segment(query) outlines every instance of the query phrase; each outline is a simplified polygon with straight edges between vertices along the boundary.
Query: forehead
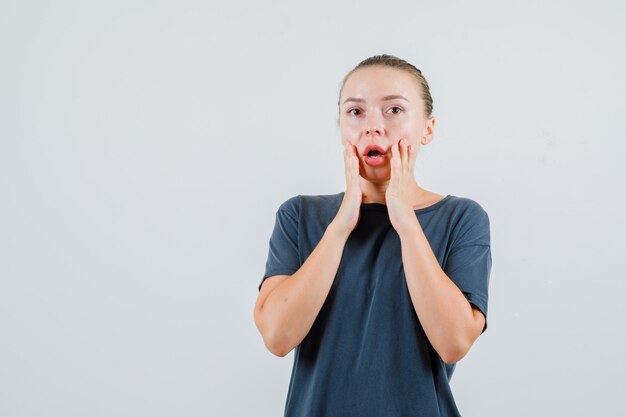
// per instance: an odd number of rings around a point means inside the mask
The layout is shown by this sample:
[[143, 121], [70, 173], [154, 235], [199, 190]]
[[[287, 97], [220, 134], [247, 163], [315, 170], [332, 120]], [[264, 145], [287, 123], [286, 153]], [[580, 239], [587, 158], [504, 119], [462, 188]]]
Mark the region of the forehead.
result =
[[414, 76], [406, 71], [400, 69], [380, 66], [373, 66], [359, 69], [352, 73], [345, 82], [342, 92], [342, 99], [345, 97], [351, 97], [362, 98], [368, 100], [377, 100], [378, 98], [386, 95], [395, 94], [403, 95], [412, 101], [419, 97], [419, 86], [417, 81]]

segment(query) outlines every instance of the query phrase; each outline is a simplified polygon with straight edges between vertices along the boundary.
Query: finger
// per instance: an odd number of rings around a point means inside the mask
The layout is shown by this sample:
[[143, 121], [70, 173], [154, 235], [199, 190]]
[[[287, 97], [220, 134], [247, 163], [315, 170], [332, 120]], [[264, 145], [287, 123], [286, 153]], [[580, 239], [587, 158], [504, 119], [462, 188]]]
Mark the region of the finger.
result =
[[355, 145], [352, 145], [352, 150], [353, 158], [352, 156], [353, 162], [353, 171], [352, 171], [355, 182], [358, 182], [359, 176], [359, 165], [360, 159], [359, 161], [358, 151]]
[[414, 173], [414, 169], [417, 155], [416, 149], [415, 149], [414, 145], [409, 145], [409, 153], [410, 159], [409, 157], [410, 173], [412, 174]]
[[348, 170], [347, 153], [345, 149], [343, 154], [344, 168], [344, 174], [346, 181], [346, 186], [348, 183]]
[[408, 167], [408, 155], [407, 140], [403, 137], [400, 142], [401, 151], [402, 171], [402, 172], [406, 172]]
[[399, 174], [399, 168], [400, 164], [399, 157], [400, 159], [399, 151], [397, 143], [396, 143], [391, 146], [392, 157], [390, 162], [391, 166], [391, 182], [393, 182], [395, 177], [396, 178], [397, 178]]
[[359, 174], [359, 158], [357, 155], [356, 148], [357, 147], [352, 144], [350, 144], [350, 159], [351, 163], [350, 168], [350, 176], [352, 177], [352, 181], [355, 182], [358, 180]]
[[354, 180], [354, 149], [352, 144], [349, 144], [348, 147], [349, 168], [349, 173], [351, 181], [352, 183]]
[[350, 170], [351, 161], [350, 157], [351, 158], [349, 150], [347, 143], [345, 144], [344, 145], [344, 172], [346, 180], [346, 185], [349, 186], [350, 182], [351, 168]]

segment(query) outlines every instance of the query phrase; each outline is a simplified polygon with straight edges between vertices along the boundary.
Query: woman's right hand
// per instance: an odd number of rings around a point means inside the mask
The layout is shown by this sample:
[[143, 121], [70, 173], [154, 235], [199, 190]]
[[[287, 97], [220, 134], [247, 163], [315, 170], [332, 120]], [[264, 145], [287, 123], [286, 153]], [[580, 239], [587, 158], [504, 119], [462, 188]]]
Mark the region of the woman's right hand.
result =
[[360, 184], [359, 162], [360, 162], [356, 147], [349, 141], [344, 144], [344, 160], [346, 183], [346, 190], [344, 194], [343, 200], [336, 216], [332, 222], [350, 234], [356, 226], [360, 216], [360, 208], [362, 201], [362, 190]]

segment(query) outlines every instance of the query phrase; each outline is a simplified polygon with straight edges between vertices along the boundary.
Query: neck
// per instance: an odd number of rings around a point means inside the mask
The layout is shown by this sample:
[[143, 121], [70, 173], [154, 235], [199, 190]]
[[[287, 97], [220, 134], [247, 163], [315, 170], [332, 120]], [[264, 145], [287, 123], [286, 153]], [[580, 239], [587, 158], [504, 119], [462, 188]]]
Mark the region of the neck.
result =
[[[385, 194], [391, 180], [389, 180], [378, 182], [372, 182], [360, 177], [360, 184], [363, 191], [363, 196], [362, 203], [375, 203], [386, 204]], [[414, 206], [424, 195], [427, 192], [418, 185], [413, 177], [409, 185], [409, 190], [410, 200]]]

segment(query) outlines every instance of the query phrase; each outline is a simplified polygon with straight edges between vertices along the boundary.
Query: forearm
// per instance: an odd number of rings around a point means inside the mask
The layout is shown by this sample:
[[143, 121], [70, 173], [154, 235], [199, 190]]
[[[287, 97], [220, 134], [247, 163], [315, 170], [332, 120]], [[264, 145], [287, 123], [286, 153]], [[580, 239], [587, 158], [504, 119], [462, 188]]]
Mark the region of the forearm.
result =
[[400, 233], [402, 257], [407, 284], [415, 311], [425, 333], [430, 342], [443, 360], [447, 363], [453, 363], [462, 358], [469, 348], [468, 344], [469, 336], [474, 318], [473, 312], [470, 304], [458, 287], [454, 284], [441, 268], [419, 223], [416, 218], [415, 225], [404, 232]]
[[300, 268], [296, 272], [273, 289], [261, 307], [261, 319], [264, 338], [276, 354], [283, 356], [288, 353], [303, 340], [311, 328], [326, 299], [337, 272], [349, 233], [331, 223], [315, 248]]

